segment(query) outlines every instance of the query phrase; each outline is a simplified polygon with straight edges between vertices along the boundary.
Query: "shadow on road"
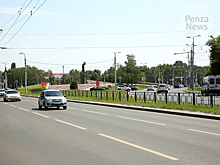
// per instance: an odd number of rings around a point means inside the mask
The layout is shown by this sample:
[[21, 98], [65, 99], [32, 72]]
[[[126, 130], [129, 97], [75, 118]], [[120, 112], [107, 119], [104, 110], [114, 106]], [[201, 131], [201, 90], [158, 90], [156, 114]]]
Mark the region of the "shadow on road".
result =
[[52, 111], [63, 110], [63, 108], [58, 108], [60, 109], [54, 108], [49, 108], [45, 110], [46, 109], [33, 108], [32, 107], [32, 111]]

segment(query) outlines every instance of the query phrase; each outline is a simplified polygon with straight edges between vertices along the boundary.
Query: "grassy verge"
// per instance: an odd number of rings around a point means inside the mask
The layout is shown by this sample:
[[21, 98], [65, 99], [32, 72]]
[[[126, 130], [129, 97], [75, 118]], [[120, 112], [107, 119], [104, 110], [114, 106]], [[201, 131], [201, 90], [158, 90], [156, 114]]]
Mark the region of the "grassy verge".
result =
[[191, 92], [199, 92], [201, 91], [201, 87], [194, 87], [193, 91], [192, 90], [191, 88], [185, 90]]

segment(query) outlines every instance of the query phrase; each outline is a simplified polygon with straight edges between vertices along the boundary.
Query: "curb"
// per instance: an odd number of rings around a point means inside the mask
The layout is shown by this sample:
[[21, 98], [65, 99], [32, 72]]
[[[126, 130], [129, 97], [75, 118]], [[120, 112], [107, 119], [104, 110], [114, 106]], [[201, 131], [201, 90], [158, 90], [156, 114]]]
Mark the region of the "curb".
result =
[[[98, 102], [85, 101], [73, 100], [67, 99], [68, 102], [71, 102], [95, 105], [101, 106], [105, 106], [126, 109], [133, 110], [144, 111], [157, 113], [168, 114], [176, 115], [181, 116], [193, 117], [205, 119], [220, 120], [220, 115], [213, 115], [200, 112], [193, 112], [181, 110], [167, 109], [152, 108], [148, 107], [146, 107], [130, 106], [119, 104], [108, 103]], [[31, 97], [38, 98], [37, 96], [33, 96], [21, 95], [27, 97]]]

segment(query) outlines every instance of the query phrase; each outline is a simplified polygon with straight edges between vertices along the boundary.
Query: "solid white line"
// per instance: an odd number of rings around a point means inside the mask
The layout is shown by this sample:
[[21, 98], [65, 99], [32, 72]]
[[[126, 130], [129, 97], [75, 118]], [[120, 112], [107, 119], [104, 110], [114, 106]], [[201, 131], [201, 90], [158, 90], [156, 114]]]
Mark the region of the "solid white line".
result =
[[197, 130], [191, 129], [187, 129], [191, 131], [198, 132], [208, 134], [218, 136], [220, 136], [220, 134], [219, 134], [208, 132]]
[[19, 107], [18, 108], [25, 111], [29, 111], [29, 110]]
[[50, 117], [39, 113], [33, 112], [31, 113], [33, 113], [40, 116], [47, 118], [51, 118]]
[[97, 112], [86, 110], [81, 110], [86, 112], [93, 113], [103, 115], [107, 115], [109, 114]]
[[159, 153], [161, 152], [154, 151], [150, 149], [144, 148], [146, 147], [141, 147], [141, 146], [130, 143], [116, 138], [103, 134], [98, 134], [101, 136], [105, 137], [109, 139], [111, 139], [118, 142], [131, 146], [145, 151], [152, 153], [159, 156], [164, 157], [168, 159], [175, 160], [180, 160], [176, 158], [175, 158], [171, 156], [169, 156], [165, 154]]
[[142, 120], [131, 118], [119, 116], [117, 117], [121, 118], [131, 120], [142, 122], [154, 124], [158, 125], [162, 125], [165, 126], [167, 124], [158, 123], [144, 120]]
[[86, 128], [72, 124], [58, 119], [55, 119], [55, 121], [59, 121], [58, 122], [66, 124], [80, 129], [84, 129], [82, 130], [86, 129]]

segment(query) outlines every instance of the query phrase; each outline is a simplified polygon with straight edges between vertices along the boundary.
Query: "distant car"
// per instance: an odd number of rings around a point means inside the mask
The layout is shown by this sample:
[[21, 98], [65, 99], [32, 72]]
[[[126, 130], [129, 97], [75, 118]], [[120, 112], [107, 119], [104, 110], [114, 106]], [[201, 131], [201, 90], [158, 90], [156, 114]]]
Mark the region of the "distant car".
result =
[[128, 85], [128, 87], [130, 87], [132, 91], [137, 90], [139, 89], [133, 85]]
[[3, 97], [4, 100], [5, 101], [21, 101], [21, 97], [19, 92], [16, 90], [6, 90]]
[[93, 87], [89, 89], [91, 90], [89, 91], [100, 90], [105, 90], [105, 88], [97, 87]]
[[166, 84], [159, 84], [158, 86], [157, 93], [159, 93], [163, 92], [168, 93], [168, 86], [167, 88]]
[[3, 96], [5, 92], [5, 89], [0, 89], [0, 96]]
[[166, 85], [168, 88], [169, 91], [170, 89], [170, 87], [167, 83]]
[[131, 88], [127, 86], [123, 85], [116, 86], [116, 89], [119, 90], [131, 91]]
[[147, 88], [147, 91], [154, 91], [154, 87], [151, 85], [150, 84]]
[[67, 109], [67, 99], [65, 98], [66, 96], [62, 94], [59, 90], [43, 90], [38, 100], [39, 109], [43, 109], [41, 108], [44, 107], [44, 109], [48, 109], [48, 107], [57, 107], [59, 110], [59, 107], [63, 107], [63, 109]]

